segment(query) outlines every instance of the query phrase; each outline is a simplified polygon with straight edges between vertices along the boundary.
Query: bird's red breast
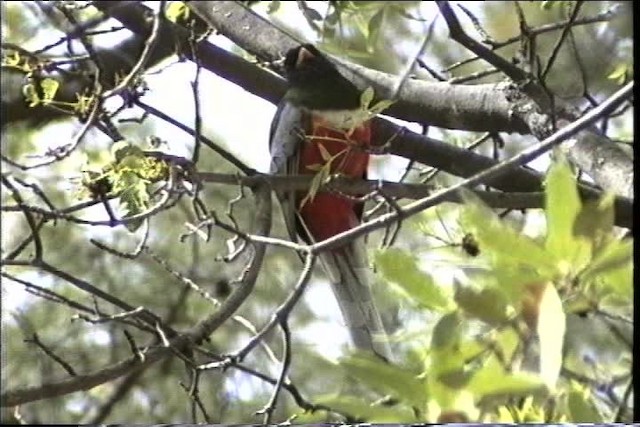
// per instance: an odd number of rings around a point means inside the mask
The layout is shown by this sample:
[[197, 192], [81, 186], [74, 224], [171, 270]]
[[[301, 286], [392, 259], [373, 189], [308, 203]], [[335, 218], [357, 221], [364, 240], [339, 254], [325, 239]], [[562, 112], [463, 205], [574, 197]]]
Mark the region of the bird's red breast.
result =
[[[324, 165], [328, 162], [323, 156], [319, 145], [322, 145], [332, 159], [330, 169], [331, 174], [339, 174], [350, 177], [359, 178], [365, 178], [369, 161], [369, 154], [367, 150], [371, 141], [371, 130], [368, 122], [349, 130], [339, 130], [317, 115], [313, 117], [310, 135], [306, 136], [301, 149], [299, 160], [299, 169], [302, 174], [318, 174], [318, 165]], [[316, 241], [321, 241], [355, 227], [359, 225], [362, 212], [362, 203], [343, 195], [328, 193], [317, 193], [313, 199], [308, 199], [300, 209], [300, 213], [311, 233]], [[301, 196], [299, 203], [303, 200]]]

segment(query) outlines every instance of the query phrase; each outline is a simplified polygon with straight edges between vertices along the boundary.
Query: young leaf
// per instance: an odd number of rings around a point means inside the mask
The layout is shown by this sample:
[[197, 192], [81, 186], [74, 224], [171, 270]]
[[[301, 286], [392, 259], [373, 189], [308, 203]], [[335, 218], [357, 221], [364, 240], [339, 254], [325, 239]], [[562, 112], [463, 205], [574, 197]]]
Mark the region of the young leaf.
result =
[[382, 251], [380, 251], [376, 254], [375, 261], [377, 267], [385, 279], [396, 285], [401, 292], [415, 303], [429, 309], [443, 311], [451, 307], [452, 302], [449, 295], [439, 286], [433, 281], [432, 277], [422, 271], [418, 267], [417, 260], [409, 254], [399, 249], [392, 248]]
[[572, 380], [571, 385], [571, 389], [567, 396], [567, 404], [570, 415], [571, 422], [578, 423], [599, 423], [604, 421], [601, 415], [594, 404], [588, 389], [580, 385], [580, 384]]
[[462, 195], [465, 200], [465, 206], [462, 212], [461, 221], [464, 229], [473, 234], [484, 253], [489, 255], [495, 265], [509, 265], [527, 267], [544, 276], [554, 276], [557, 269], [552, 257], [536, 242], [527, 236], [520, 234], [504, 223], [472, 193], [463, 190]]
[[386, 7], [382, 7], [379, 11], [376, 12], [370, 20], [368, 24], [367, 50], [370, 52], [373, 52], [377, 41], [379, 37], [385, 19]]
[[346, 370], [348, 374], [354, 376], [371, 389], [381, 394], [388, 394], [412, 405], [416, 407], [424, 407], [427, 401], [426, 388], [424, 382], [418, 378], [417, 374], [366, 355], [358, 354], [341, 360], [340, 363]]
[[573, 234], [578, 237], [582, 237], [588, 239], [592, 244], [594, 253], [598, 251], [611, 235], [614, 225], [614, 207], [615, 195], [612, 193], [606, 193], [603, 197], [596, 201], [590, 200], [585, 203], [576, 218], [573, 228]]
[[362, 93], [360, 97], [360, 104], [362, 109], [368, 109], [370, 104], [372, 101], [374, 97], [374, 89], [370, 86], [369, 85]]
[[58, 90], [60, 84], [57, 80], [50, 78], [44, 78], [40, 83], [42, 88], [43, 94], [43, 101], [45, 104], [51, 102], [54, 98]]
[[626, 82], [628, 78], [629, 68], [626, 64], [622, 63], [617, 65], [611, 73], [606, 78], [615, 81], [617, 84], [622, 85]]
[[344, 395], [327, 395], [318, 397], [314, 399], [314, 403], [325, 405], [342, 414], [348, 415], [352, 417], [374, 423], [395, 423], [406, 420], [415, 420], [415, 416], [409, 407], [402, 405], [397, 405], [390, 407], [386, 406], [374, 405], [359, 397]]
[[317, 146], [320, 152], [322, 159], [327, 163], [331, 161], [332, 160], [332, 156], [326, 148], [323, 143], [318, 143]]
[[583, 271], [581, 276], [582, 280], [591, 280], [596, 276], [611, 270], [619, 269], [632, 262], [633, 254], [633, 243], [632, 239], [624, 239], [622, 240], [613, 240], [599, 251], [585, 270]]
[[572, 263], [579, 248], [573, 233], [574, 225], [582, 206], [576, 186], [576, 181], [566, 161], [562, 159], [553, 163], [548, 171], [545, 183], [545, 210], [547, 222], [547, 237], [545, 245], [548, 252], [554, 255], [557, 260]]
[[536, 331], [539, 339], [540, 359], [540, 376], [550, 390], [554, 390], [561, 370], [563, 358], [563, 349], [564, 337], [566, 329], [566, 318], [562, 303], [555, 287], [552, 282], [547, 282], [542, 294], [539, 304], [537, 327]]
[[454, 298], [459, 307], [463, 309], [465, 313], [482, 321], [491, 325], [500, 325], [509, 319], [508, 312], [508, 302], [503, 292], [494, 288], [486, 287], [479, 291], [466, 287], [461, 286], [456, 290]]
[[527, 395], [543, 391], [547, 388], [539, 377], [533, 374], [523, 372], [515, 373], [509, 373], [497, 364], [486, 364], [478, 371], [475, 374], [467, 385], [467, 390], [474, 394], [477, 399], [488, 396], [505, 396], [514, 397], [517, 395]]

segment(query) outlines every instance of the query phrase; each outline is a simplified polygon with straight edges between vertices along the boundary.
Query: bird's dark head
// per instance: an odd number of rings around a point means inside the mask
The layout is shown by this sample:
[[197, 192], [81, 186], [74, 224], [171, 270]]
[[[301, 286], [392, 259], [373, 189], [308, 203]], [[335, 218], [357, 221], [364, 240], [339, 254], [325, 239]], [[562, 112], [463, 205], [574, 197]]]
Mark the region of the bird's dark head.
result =
[[332, 76], [336, 78], [341, 77], [333, 64], [319, 51], [312, 45], [306, 44], [297, 47], [288, 51], [286, 55], [284, 65], [287, 79], [291, 85], [296, 85], [303, 84]]
[[316, 48], [309, 44], [304, 44], [288, 51], [285, 57], [284, 65], [285, 73], [289, 86], [288, 98], [293, 102], [319, 109], [350, 109], [359, 107], [360, 91], [340, 73], [334, 64]]

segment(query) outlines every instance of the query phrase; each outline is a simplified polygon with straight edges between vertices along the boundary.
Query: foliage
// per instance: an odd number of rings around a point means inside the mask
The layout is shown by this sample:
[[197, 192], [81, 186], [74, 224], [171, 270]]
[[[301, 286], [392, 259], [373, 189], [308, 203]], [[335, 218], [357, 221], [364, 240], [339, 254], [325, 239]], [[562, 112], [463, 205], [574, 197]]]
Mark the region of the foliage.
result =
[[[571, 312], [571, 300], [589, 300], [593, 309], [598, 309], [598, 300], [615, 297], [630, 308], [632, 256], [629, 239], [619, 239], [613, 235], [612, 197], [603, 196], [598, 202], [583, 205], [578, 196], [575, 179], [565, 161], [559, 160], [549, 168], [546, 183], [546, 236], [526, 237], [496, 217], [491, 210], [467, 192], [467, 204], [462, 209], [463, 228], [473, 234], [481, 250], [480, 257], [489, 263], [483, 276], [464, 285], [457, 283], [454, 299], [446, 298], [429, 273], [420, 268], [419, 258], [400, 249], [392, 248], [379, 252], [375, 258], [379, 273], [421, 310], [441, 312], [440, 318], [431, 331], [431, 346], [426, 348], [422, 372], [387, 374], [390, 368], [380, 361], [367, 363], [377, 365], [364, 371], [356, 358], [341, 362], [363, 383], [382, 394], [388, 393], [401, 402], [396, 406], [398, 419], [409, 408], [414, 408], [416, 414], [425, 414], [429, 421], [443, 421], [454, 413], [468, 421], [477, 419], [479, 413], [484, 413], [484, 422], [577, 422], [602, 418], [586, 388], [574, 380], [560, 378], [561, 368], [566, 357], [563, 345], [566, 326], [565, 312]], [[539, 341], [537, 370], [516, 361], [532, 357], [525, 338], [534, 335]], [[606, 285], [609, 275], [620, 268], [626, 271], [625, 284], [614, 289]], [[604, 256], [602, 245], [617, 247]], [[422, 384], [423, 392], [415, 391], [410, 383]], [[553, 411], [549, 405], [551, 400], [561, 401]], [[594, 291], [600, 296], [597, 300], [592, 297]], [[518, 395], [525, 399], [516, 404]], [[597, 219], [599, 225], [588, 223]], [[577, 372], [587, 377], [589, 372]]]

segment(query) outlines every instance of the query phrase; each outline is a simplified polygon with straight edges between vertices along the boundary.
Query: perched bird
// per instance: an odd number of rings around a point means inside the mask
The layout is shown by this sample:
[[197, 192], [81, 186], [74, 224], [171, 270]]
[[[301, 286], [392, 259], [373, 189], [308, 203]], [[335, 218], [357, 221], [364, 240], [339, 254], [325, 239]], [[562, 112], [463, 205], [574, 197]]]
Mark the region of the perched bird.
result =
[[[303, 45], [288, 51], [284, 64], [288, 87], [273, 119], [270, 134], [271, 173], [282, 175], [317, 174], [324, 168], [324, 172], [358, 178], [366, 178], [369, 161], [368, 149], [372, 138], [370, 122], [361, 108], [361, 91], [339, 73], [336, 67], [312, 45]], [[367, 279], [368, 268], [364, 243], [357, 239], [321, 255], [320, 260], [328, 277], [355, 347], [375, 354], [390, 362], [391, 355], [385, 331]], [[321, 241], [360, 225], [364, 205], [356, 198], [334, 193], [319, 192], [315, 194], [304, 191], [278, 192], [288, 231], [293, 239], [299, 237], [308, 243]]]

